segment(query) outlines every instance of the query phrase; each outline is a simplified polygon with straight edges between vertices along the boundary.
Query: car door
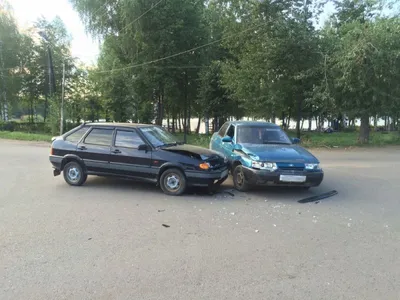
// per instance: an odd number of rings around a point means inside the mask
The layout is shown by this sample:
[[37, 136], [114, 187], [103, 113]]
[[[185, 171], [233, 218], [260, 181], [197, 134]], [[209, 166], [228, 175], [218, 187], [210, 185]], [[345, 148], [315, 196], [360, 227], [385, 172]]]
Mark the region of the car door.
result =
[[226, 132], [225, 136], [228, 136], [232, 138], [232, 142], [227, 143], [226, 141], [225, 143], [221, 141], [222, 149], [223, 154], [228, 157], [228, 158], [232, 156], [234, 143], [235, 139], [235, 127], [234, 125], [230, 125]]
[[[110, 165], [116, 174], [137, 177], [144, 179], [156, 179], [156, 172], [151, 167], [152, 152], [150, 146], [145, 142], [136, 129], [116, 129], [115, 136], [111, 150]], [[143, 150], [139, 150], [139, 146], [145, 145], [149, 148]]]
[[113, 138], [114, 128], [108, 128], [92, 127], [86, 136], [78, 143], [76, 152], [79, 157], [83, 159], [88, 171], [91, 172], [106, 173], [110, 173], [110, 152], [112, 140]]

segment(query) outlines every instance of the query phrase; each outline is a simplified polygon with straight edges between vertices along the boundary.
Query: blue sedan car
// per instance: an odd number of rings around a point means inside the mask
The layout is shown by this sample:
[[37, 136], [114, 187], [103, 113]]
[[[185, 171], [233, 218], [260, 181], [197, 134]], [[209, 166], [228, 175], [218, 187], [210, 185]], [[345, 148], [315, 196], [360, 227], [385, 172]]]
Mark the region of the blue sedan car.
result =
[[320, 185], [325, 175], [319, 165], [319, 160], [313, 155], [305, 149], [298, 145], [300, 139], [290, 139], [287, 135], [278, 125], [265, 122], [235, 121], [225, 123], [218, 132], [214, 133], [210, 142], [210, 149], [219, 152], [228, 158], [235, 188], [240, 191], [247, 191], [251, 185], [263, 185], [296, 186], [306, 188], [306, 189]]

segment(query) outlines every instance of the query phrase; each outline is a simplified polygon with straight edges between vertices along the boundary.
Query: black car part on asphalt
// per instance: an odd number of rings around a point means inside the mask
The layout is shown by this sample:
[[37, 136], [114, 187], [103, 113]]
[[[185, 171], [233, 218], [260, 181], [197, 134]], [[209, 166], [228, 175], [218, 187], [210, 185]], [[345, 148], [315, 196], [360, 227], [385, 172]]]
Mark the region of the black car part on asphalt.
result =
[[331, 190], [333, 191], [328, 192], [318, 195], [306, 198], [299, 200], [298, 199], [298, 203], [303, 203], [301, 204], [313, 202], [324, 199], [330, 197], [331, 197], [339, 193], [335, 190]]

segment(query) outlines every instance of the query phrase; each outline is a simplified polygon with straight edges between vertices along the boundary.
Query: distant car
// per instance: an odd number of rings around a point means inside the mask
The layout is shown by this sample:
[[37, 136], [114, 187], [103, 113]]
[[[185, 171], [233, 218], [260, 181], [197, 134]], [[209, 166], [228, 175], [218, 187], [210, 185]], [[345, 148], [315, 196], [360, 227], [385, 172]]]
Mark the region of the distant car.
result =
[[319, 160], [313, 155], [297, 144], [301, 141], [298, 139], [290, 139], [287, 135], [280, 127], [275, 124], [264, 122], [234, 121], [225, 123], [218, 132], [214, 133], [210, 142], [210, 149], [214, 150], [227, 157], [229, 162], [235, 188], [240, 191], [246, 191], [253, 185], [263, 185], [296, 186], [307, 188], [320, 185], [323, 180], [324, 174], [319, 164]]
[[152, 125], [125, 123], [85, 123], [63, 135], [53, 139], [51, 148], [50, 161], [54, 169], [54, 177], [63, 173], [65, 181], [72, 186], [81, 186], [86, 180], [88, 175], [118, 176], [137, 179], [152, 182], [159, 185], [164, 192], [169, 195], [182, 195], [188, 186], [201, 186], [214, 187], [220, 185], [228, 176], [227, 159], [215, 152], [204, 148], [188, 145], [178, 142], [176, 138], [161, 127]]

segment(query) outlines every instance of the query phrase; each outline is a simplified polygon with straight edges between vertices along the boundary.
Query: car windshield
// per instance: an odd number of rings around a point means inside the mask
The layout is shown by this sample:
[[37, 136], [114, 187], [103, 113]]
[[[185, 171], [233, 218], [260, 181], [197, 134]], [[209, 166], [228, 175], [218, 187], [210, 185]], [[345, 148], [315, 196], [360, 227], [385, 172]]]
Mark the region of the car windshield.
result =
[[281, 128], [262, 126], [239, 126], [237, 130], [237, 143], [260, 144], [291, 144], [291, 141], [284, 131]]
[[176, 137], [160, 127], [155, 126], [153, 127], [145, 127], [140, 129], [141, 131], [144, 135], [154, 147], [159, 147], [175, 145], [181, 142], [177, 141]]

